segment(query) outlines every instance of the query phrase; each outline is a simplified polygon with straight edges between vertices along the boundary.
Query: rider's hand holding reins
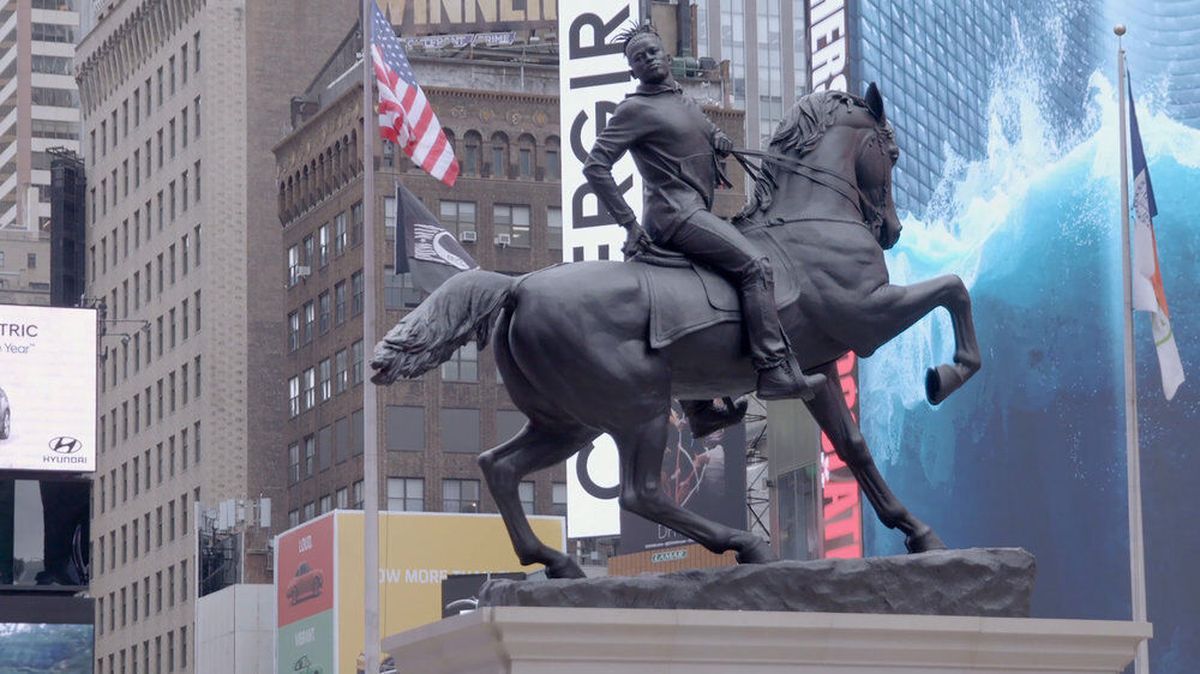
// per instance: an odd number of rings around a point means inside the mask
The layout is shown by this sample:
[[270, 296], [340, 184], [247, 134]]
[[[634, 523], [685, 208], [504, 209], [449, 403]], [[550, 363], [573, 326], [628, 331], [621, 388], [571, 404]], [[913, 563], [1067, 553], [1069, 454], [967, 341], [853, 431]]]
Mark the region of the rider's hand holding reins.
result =
[[723, 133], [717, 133], [713, 140], [713, 147], [719, 157], [728, 157], [732, 152], [734, 147], [731, 139]]
[[626, 230], [627, 234], [626, 240], [622, 247], [622, 252], [627, 260], [650, 245], [651, 241], [648, 235], [642, 226], [636, 220], [632, 220], [622, 225]]

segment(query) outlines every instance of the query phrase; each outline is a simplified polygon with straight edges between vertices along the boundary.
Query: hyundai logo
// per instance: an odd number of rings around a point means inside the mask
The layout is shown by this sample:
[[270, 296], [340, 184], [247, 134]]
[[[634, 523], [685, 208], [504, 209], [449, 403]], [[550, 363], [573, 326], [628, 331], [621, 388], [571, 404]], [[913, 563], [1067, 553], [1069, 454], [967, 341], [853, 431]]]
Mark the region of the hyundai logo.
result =
[[51, 439], [49, 443], [50, 450], [60, 454], [72, 454], [77, 452], [82, 449], [82, 443], [78, 440], [74, 438], [65, 436], [62, 436]]

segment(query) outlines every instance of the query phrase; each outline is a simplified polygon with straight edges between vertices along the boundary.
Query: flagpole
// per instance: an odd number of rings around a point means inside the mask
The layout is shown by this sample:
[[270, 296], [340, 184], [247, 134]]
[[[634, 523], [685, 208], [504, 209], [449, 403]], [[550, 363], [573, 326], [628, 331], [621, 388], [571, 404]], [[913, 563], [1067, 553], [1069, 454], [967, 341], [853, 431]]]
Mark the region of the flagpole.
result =
[[[377, 389], [370, 379], [369, 356], [363, 358], [361, 378], [363, 387], [364, 581], [364, 643], [365, 673], [372, 674], [379, 672], [380, 658], [379, 537], [378, 423]], [[362, 76], [363, 220], [363, 275], [364, 283], [363, 350], [373, 349], [376, 338], [376, 255], [375, 238], [374, 139], [379, 132], [374, 113], [372, 42], [373, 0], [361, 0], [362, 57], [363, 69]]]
[[[1123, 283], [1124, 373], [1129, 533], [1132, 621], [1143, 623], [1148, 621], [1147, 615], [1142, 512], [1135, 356], [1133, 338], [1133, 321], [1131, 238], [1128, 164], [1125, 53], [1120, 39], [1126, 32], [1124, 25], [1116, 25], [1113, 32], [1118, 36], [1118, 87], [1120, 142], [1121, 218], [1121, 240]], [[1135, 674], [1149, 674], [1148, 644], [1144, 639], [1138, 646], [1135, 662]]]

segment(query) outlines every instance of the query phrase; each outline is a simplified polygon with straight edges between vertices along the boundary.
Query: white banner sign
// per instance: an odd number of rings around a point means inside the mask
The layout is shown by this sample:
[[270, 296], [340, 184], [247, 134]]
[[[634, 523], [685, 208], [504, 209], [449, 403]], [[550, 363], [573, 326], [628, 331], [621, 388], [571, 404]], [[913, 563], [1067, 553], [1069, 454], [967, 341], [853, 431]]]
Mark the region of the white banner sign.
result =
[[[568, 142], [562, 161], [562, 212], [565, 261], [620, 259], [624, 233], [592, 191], [581, 172], [588, 153], [616, 107], [635, 86], [621, 44], [616, 41], [616, 36], [640, 17], [638, 0], [559, 0], [561, 129]], [[619, 534], [620, 527], [615, 488], [619, 470], [615, 445], [609, 436], [601, 436], [587, 454], [583, 481], [579, 479], [579, 462], [574, 457], [568, 461], [568, 536], [574, 538]], [[613, 176], [640, 221], [642, 206], [642, 182], [631, 157], [627, 155], [613, 168]]]
[[94, 310], [7, 305], [0, 305], [0, 470], [21, 470], [85, 472], [95, 471], [97, 344], [96, 334], [97, 316]]

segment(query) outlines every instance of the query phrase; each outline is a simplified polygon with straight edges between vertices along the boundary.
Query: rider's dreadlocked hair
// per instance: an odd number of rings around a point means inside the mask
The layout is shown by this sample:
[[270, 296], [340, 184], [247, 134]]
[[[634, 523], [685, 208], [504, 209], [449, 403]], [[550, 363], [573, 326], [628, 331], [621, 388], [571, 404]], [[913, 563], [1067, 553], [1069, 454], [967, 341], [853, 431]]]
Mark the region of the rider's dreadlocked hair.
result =
[[627, 57], [630, 45], [634, 43], [637, 39], [648, 36], [659, 38], [659, 33], [648, 20], [641, 23], [632, 22], [616, 36], [615, 42], [623, 45], [623, 51]]

